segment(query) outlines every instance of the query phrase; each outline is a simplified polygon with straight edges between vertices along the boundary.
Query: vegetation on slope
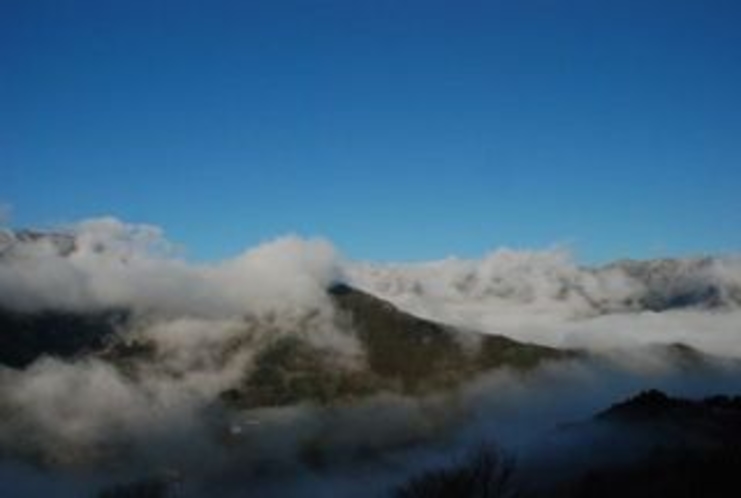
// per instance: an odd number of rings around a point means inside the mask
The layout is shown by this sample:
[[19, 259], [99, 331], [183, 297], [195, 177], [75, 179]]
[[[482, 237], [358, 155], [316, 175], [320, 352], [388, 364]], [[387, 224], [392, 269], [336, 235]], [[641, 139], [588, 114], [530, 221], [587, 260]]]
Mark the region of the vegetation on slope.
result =
[[360, 364], [340, 361], [334, 352], [322, 349], [296, 336], [281, 337], [258, 353], [253, 367], [239, 386], [224, 393], [224, 399], [242, 407], [285, 405], [301, 401], [327, 403], [384, 391], [418, 394], [452, 388], [486, 370], [503, 367], [529, 369], [546, 360], [564, 358], [573, 354], [551, 348], [522, 343], [502, 337], [464, 332], [402, 312], [389, 303], [346, 285], [335, 285], [329, 292], [337, 308], [340, 328], [356, 336], [365, 355]]

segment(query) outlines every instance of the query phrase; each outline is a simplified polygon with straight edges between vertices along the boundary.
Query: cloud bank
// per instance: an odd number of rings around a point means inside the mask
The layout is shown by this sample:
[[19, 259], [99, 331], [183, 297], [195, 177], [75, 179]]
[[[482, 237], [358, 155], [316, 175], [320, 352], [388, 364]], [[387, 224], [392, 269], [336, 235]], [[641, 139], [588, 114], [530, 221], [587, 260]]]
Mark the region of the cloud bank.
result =
[[[580, 268], [565, 251], [496, 251], [478, 260], [453, 259], [413, 265], [384, 265], [347, 260], [326, 240], [284, 236], [222, 262], [196, 265], [186, 262], [158, 228], [103, 217], [50, 232], [3, 232], [0, 241], [0, 310], [27, 315], [50, 310], [73, 313], [125, 308], [134, 317], [124, 325], [125, 349], [115, 357], [99, 354], [64, 360], [43, 357], [23, 369], [0, 368], [0, 477], [15, 476], [18, 487], [3, 496], [23, 496], [23, 490], [55, 487], [58, 495], [90, 494], [112, 484], [163, 476], [182, 483], [184, 496], [338, 496], [382, 496], [389, 487], [431, 464], [447, 460], [481, 439], [497, 438], [513, 448], [525, 448], [530, 439], [559, 423], [586, 417], [618, 398], [648, 386], [688, 395], [739, 390], [737, 359], [741, 359], [741, 259], [734, 257], [618, 263], [599, 268]], [[593, 352], [591, 359], [548, 365], [527, 376], [507, 369], [489, 374], [450, 392], [414, 397], [391, 392], [324, 406], [310, 403], [239, 410], [223, 404], [220, 395], [243, 380], [261, 349], [287, 334], [300, 334], [338, 364], [344, 361], [362, 368], [363, 350], [351, 331], [344, 329], [326, 292], [329, 286], [341, 280], [392, 302], [404, 310], [465, 329]], [[688, 369], [684, 350], [655, 346], [680, 342], [712, 355], [709, 366]], [[126, 351], [144, 348], [141, 361], [127, 362]]]
[[684, 342], [711, 353], [737, 356], [741, 354], [738, 340], [741, 320], [741, 258], [734, 256], [677, 260], [622, 261], [598, 268], [579, 267], [565, 251], [523, 251], [497, 250], [479, 260], [450, 259], [428, 263], [400, 265], [354, 264], [344, 270], [353, 283], [418, 315], [465, 328], [561, 347], [574, 347], [591, 349], [620, 348], [656, 343]]
[[27, 311], [48, 308], [72, 310], [88, 310], [93, 308], [122, 307], [184, 315], [220, 316], [263, 311], [276, 307], [307, 307], [321, 304], [325, 288], [339, 277], [338, 257], [332, 245], [321, 239], [303, 239], [293, 236], [283, 237], [243, 253], [232, 259], [211, 265], [191, 265], [178, 258], [174, 246], [164, 238], [160, 229], [146, 225], [129, 225], [111, 217], [86, 221], [56, 232], [44, 233], [32, 232], [8, 233], [0, 243], [0, 305], [13, 309]]

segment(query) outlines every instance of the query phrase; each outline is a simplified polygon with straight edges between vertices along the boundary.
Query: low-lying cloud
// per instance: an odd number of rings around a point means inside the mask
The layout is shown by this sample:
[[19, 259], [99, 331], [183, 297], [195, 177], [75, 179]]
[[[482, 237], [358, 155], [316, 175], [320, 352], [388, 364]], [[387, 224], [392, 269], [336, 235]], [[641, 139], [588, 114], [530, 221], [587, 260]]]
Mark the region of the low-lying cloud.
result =
[[683, 342], [710, 353], [738, 356], [741, 352], [737, 338], [741, 330], [741, 258], [729, 257], [647, 261], [643, 262], [624, 261], [598, 268], [581, 268], [562, 250], [536, 252], [502, 250], [491, 253], [480, 260], [451, 259], [430, 263], [399, 265], [357, 264], [345, 269], [351, 282], [418, 315], [461, 327], [559, 347], [598, 349], [623, 348], [656, 343]]
[[[113, 218], [89, 220], [51, 233], [6, 232], [0, 240], [0, 308], [11, 312], [128, 310], [134, 315], [123, 331], [129, 347], [150, 347], [156, 352], [133, 365], [101, 354], [68, 359], [41, 358], [23, 369], [0, 368], [0, 482], [15, 476], [18, 484], [3, 496], [24, 496], [24, 490], [56, 487], [57, 495], [87, 493], [112, 484], [163, 476], [182, 487], [183, 496], [382, 496], [390, 487], [427, 466], [444, 462], [481, 440], [494, 438], [518, 452], [559, 423], [584, 419], [617, 399], [647, 387], [660, 387], [680, 396], [739, 391], [741, 259], [731, 257], [616, 264], [594, 269], [579, 267], [564, 251], [497, 251], [478, 260], [450, 260], [412, 265], [380, 265], [346, 260], [326, 239], [279, 238], [223, 262], [197, 265], [186, 262], [157, 227], [127, 224]], [[387, 300], [404, 310], [462, 328], [560, 347], [592, 351], [592, 357], [548, 364], [529, 374], [504, 369], [484, 375], [452, 391], [413, 397], [384, 391], [362, 399], [238, 410], [221, 403], [221, 394], [244, 379], [261, 347], [286, 334], [299, 334], [330, 356], [363, 366], [362, 344], [339, 323], [326, 289], [341, 280]], [[709, 354], [705, 368], [688, 369], [681, 352], [658, 345], [682, 343]]]

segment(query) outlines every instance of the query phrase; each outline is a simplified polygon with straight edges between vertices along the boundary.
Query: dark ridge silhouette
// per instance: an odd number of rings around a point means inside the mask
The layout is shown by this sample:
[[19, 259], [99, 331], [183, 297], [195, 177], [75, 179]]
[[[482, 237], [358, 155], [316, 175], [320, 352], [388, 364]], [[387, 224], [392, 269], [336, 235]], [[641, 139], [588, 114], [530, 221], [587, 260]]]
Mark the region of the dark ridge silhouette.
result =
[[624, 401], [615, 404], [594, 417], [594, 422], [612, 427], [614, 433], [594, 451], [610, 454], [611, 448], [615, 451], [626, 441], [632, 442], [635, 453], [632, 458], [593, 465], [572, 482], [565, 484], [558, 496], [574, 496], [579, 498], [606, 497], [715, 497], [737, 496], [741, 488], [741, 397], [720, 395], [697, 400], [673, 397], [655, 389], [642, 392]]
[[729, 428], [738, 423], [741, 430], [741, 396], [714, 396], [699, 400], [694, 400], [672, 397], [656, 389], [650, 389], [642, 392], [631, 398], [613, 405], [609, 408], [594, 417], [598, 420], [635, 424], [643, 422], [655, 422], [659, 421], [676, 422], [682, 421], [691, 422], [696, 421], [706, 427], [711, 423], [722, 424]]
[[[420, 381], [427, 381], [434, 376], [440, 384], [455, 383], [462, 378], [483, 370], [505, 366], [521, 369], [532, 368], [542, 361], [550, 359], [561, 359], [576, 353], [538, 345], [523, 343], [501, 336], [462, 331], [452, 327], [418, 317], [400, 310], [388, 302], [344, 284], [337, 284], [330, 288], [329, 292], [338, 308], [346, 313], [365, 348], [370, 369], [380, 376], [398, 378], [406, 388], [414, 389]], [[475, 342], [477, 347], [465, 348], [466, 341]]]
[[[718, 395], [698, 400], [673, 397], [657, 390], [646, 390], [599, 413], [589, 422], [570, 425], [567, 430], [576, 438], [589, 433], [595, 423], [608, 429], [601, 439], [585, 438], [590, 449], [588, 459], [563, 452], [534, 468], [520, 467], [515, 469], [512, 461], [494, 447], [473, 456], [470, 460], [439, 469], [430, 469], [409, 480], [391, 493], [396, 498], [447, 497], [468, 498], [496, 498], [504, 496], [519, 496], [529, 498], [612, 498], [638, 497], [719, 498], [737, 496], [741, 490], [741, 396]], [[555, 480], [543, 480], [543, 476], [557, 476]]]
[[0, 309], [0, 364], [14, 368], [24, 368], [42, 356], [52, 356], [64, 358], [71, 358], [102, 350], [117, 331], [126, 325], [129, 315], [126, 311], [114, 310], [82, 313], [53, 310], [28, 313]]

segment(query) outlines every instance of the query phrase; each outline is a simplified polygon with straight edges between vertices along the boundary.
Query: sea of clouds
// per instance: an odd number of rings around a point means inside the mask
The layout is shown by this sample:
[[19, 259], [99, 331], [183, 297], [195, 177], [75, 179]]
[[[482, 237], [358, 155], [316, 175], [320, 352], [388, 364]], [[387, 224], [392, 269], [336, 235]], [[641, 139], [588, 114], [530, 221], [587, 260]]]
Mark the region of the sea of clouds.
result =
[[[417, 264], [381, 264], [348, 260], [326, 240], [288, 236], [271, 241], [222, 262], [189, 264], [158, 227], [128, 224], [113, 218], [100, 218], [45, 232], [0, 232], [0, 308], [23, 314], [51, 309], [79, 313], [112, 309], [130, 309], [137, 318], [126, 333], [155, 342], [160, 355], [135, 377], [125, 375], [102, 356], [65, 360], [43, 357], [21, 371], [0, 367], [0, 495], [27, 496], [53, 488], [55, 496], [93, 494], [102, 486], [153, 476], [177, 474], [180, 495], [321, 496], [379, 496], [414, 472], [459, 454], [478, 440], [494, 438], [516, 449], [561, 423], [586, 418], [614, 400], [648, 387], [661, 387], [675, 394], [696, 395], [740, 391], [735, 360], [741, 359], [741, 308], [736, 298], [741, 282], [741, 258], [688, 259], [639, 268], [623, 263], [596, 268], [581, 267], [563, 250], [527, 251], [497, 250], [477, 260], [450, 259]], [[237, 383], [251, 366], [253, 351], [248, 347], [226, 358], [223, 349], [239, 340], [256, 346], [288, 331], [299, 330], [329, 354], [362, 360], [362, 350], [353, 336], [337, 328], [334, 308], [326, 291], [335, 282], [345, 282], [387, 300], [403, 310], [461, 328], [554, 346], [592, 351], [592, 359], [548, 365], [528, 375], [504, 370], [488, 374], [456, 391], [417, 398], [385, 393], [352, 403], [326, 407], [308, 404], [234, 412], [214, 402], [220, 393]], [[683, 343], [709, 355], [713, 369], [689, 370], [658, 344]], [[657, 296], [711, 296], [710, 300], [656, 309], [641, 304]]]

